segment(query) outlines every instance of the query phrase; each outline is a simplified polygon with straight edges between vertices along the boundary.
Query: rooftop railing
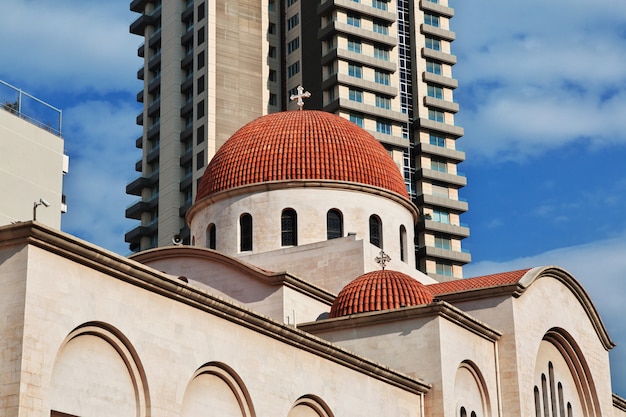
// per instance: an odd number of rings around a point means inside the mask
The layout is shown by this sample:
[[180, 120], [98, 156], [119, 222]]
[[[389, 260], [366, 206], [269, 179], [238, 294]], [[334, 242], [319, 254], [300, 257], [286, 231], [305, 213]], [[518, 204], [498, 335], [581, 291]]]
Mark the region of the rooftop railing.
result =
[[62, 136], [62, 110], [56, 108], [45, 102], [0, 79], [0, 98], [2, 109], [11, 113], [57, 136]]

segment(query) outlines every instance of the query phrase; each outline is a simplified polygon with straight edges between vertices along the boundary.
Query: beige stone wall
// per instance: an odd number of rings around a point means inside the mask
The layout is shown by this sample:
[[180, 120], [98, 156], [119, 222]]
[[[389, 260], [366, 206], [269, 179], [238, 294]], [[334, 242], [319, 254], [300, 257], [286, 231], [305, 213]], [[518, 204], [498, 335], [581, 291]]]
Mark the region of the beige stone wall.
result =
[[[4, 249], [5, 260], [0, 266], [1, 283], [14, 282], [0, 297], [19, 299], [26, 285], [26, 309], [15, 307], [16, 321], [23, 317], [24, 340], [18, 334], [6, 333], [6, 322], [2, 321], [2, 344], [16, 344], [15, 350], [22, 348], [21, 368], [1, 357], [3, 367], [9, 366], [14, 373], [3, 374], [0, 392], [2, 404], [20, 405], [20, 416], [49, 415], [52, 406], [64, 408], [56, 411], [94, 416], [125, 415], [161, 417], [206, 415], [208, 407], [215, 407], [223, 415], [287, 415], [301, 398], [319, 399], [337, 416], [385, 415], [416, 417], [423, 415], [420, 394], [374, 376], [368, 368], [390, 376], [389, 371], [363, 359], [350, 359], [351, 355], [335, 351], [330, 345], [308, 338], [305, 334], [239, 309], [234, 316], [227, 313], [230, 307], [218, 301], [208, 301], [204, 295], [157, 272], [103, 251], [92, 257], [76, 262], [40, 248], [21, 246], [20, 250]], [[75, 258], [86, 246], [78, 241], [70, 255]], [[128, 399], [128, 379], [134, 390], [134, 399]], [[9, 361], [19, 362], [19, 352], [11, 352]], [[123, 369], [114, 364], [125, 363], [127, 377], [122, 377]], [[84, 399], [84, 385], [89, 387], [89, 397]], [[102, 361], [113, 361], [112, 367], [102, 366]], [[325, 356], [344, 357], [338, 362]], [[309, 349], [298, 348], [302, 343], [308, 343]], [[13, 385], [4, 375], [13, 375]], [[61, 251], [71, 248], [71, 241]], [[112, 388], [117, 394], [109, 395]]]
[[[344, 236], [354, 232], [357, 238], [369, 241], [369, 219], [372, 214], [381, 217], [383, 230], [382, 247], [393, 259], [400, 260], [400, 226], [404, 225], [407, 232], [406, 242], [410, 247], [414, 234], [414, 214], [405, 206], [385, 196], [366, 192], [320, 187], [299, 187], [268, 191], [260, 190], [223, 199], [212, 204], [194, 214], [193, 218], [189, 219], [191, 232], [197, 245], [202, 246], [206, 245], [206, 229], [209, 224], [215, 223], [217, 233], [217, 250], [232, 256], [248, 255], [239, 251], [239, 219], [242, 214], [249, 213], [253, 219], [253, 253], [261, 253], [281, 249], [281, 214], [284, 209], [291, 208], [297, 212], [298, 224], [298, 246], [327, 240], [326, 215], [329, 209], [337, 209], [342, 212]], [[407, 250], [406, 264], [415, 266], [415, 253], [411, 250]]]
[[64, 142], [62, 138], [36, 126], [0, 108], [0, 196], [0, 225], [4, 225], [19, 221], [28, 221], [33, 219], [33, 204], [43, 198], [52, 205], [49, 207], [39, 206], [37, 210], [37, 220], [52, 227], [60, 229], [61, 225], [63, 171], [66, 160], [64, 153]]

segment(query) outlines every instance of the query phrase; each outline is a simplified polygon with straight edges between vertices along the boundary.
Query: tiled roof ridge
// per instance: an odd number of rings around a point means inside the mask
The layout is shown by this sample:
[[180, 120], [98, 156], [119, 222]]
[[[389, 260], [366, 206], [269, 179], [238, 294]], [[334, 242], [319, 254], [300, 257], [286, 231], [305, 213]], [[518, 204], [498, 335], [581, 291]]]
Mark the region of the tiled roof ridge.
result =
[[476, 289], [492, 287], [517, 283], [531, 268], [517, 270], [498, 273], [463, 279], [459, 279], [455, 280], [437, 283], [427, 285], [427, 287], [435, 296], [438, 295], [459, 292]]
[[307, 179], [343, 181], [364, 184], [386, 189], [408, 198], [403, 176], [395, 163], [381, 144], [371, 135], [351, 122], [333, 114], [321, 111], [291, 111], [271, 114], [257, 118], [240, 129], [219, 149], [207, 167], [199, 186], [196, 201], [214, 193], [246, 185], [272, 181]]

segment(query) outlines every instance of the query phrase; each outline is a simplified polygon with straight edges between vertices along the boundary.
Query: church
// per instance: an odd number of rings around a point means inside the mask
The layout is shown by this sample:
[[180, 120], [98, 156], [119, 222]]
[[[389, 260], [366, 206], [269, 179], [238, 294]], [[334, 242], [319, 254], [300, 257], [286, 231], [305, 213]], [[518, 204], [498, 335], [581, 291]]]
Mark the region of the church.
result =
[[37, 222], [23, 222], [0, 227], [0, 408], [4, 416], [100, 417], [170, 417], [174, 416], [313, 417], [383, 416], [406, 417], [485, 417], [508, 416], [549, 417], [626, 416], [626, 401], [612, 392], [608, 353], [614, 345], [591, 299], [575, 277], [558, 266], [538, 266], [486, 276], [439, 282], [415, 269], [414, 226], [421, 215], [409, 198], [398, 166], [376, 139], [355, 124], [329, 113], [303, 110], [264, 115], [242, 127], [215, 153], [199, 184], [198, 195], [186, 218], [191, 232], [191, 244], [149, 249], [126, 258]]

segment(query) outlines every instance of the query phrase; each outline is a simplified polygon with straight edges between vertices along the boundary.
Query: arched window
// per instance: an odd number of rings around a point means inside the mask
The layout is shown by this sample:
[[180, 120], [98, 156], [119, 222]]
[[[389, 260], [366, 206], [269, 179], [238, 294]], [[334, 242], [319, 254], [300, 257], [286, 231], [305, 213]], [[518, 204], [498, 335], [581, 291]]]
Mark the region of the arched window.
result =
[[371, 215], [369, 219], [370, 243], [382, 249], [383, 248], [382, 233], [382, 223], [380, 218], [375, 215]]
[[407, 262], [407, 239], [406, 228], [402, 224], [400, 227], [400, 255], [401, 261], [406, 262]]
[[210, 249], [216, 249], [216, 228], [214, 223], [212, 223], [208, 225], [206, 232], [206, 247]]
[[253, 247], [253, 225], [252, 216], [248, 213], [243, 213], [240, 218], [240, 251], [251, 251]]
[[327, 212], [327, 239], [331, 239], [340, 238], [343, 236], [343, 222], [342, 213], [338, 210], [332, 209]]
[[295, 210], [291, 209], [284, 209], [281, 215], [281, 246], [297, 246], [297, 214]]
[[460, 410], [460, 417], [467, 417], [467, 412], [465, 408], [466, 407], [461, 407]]

